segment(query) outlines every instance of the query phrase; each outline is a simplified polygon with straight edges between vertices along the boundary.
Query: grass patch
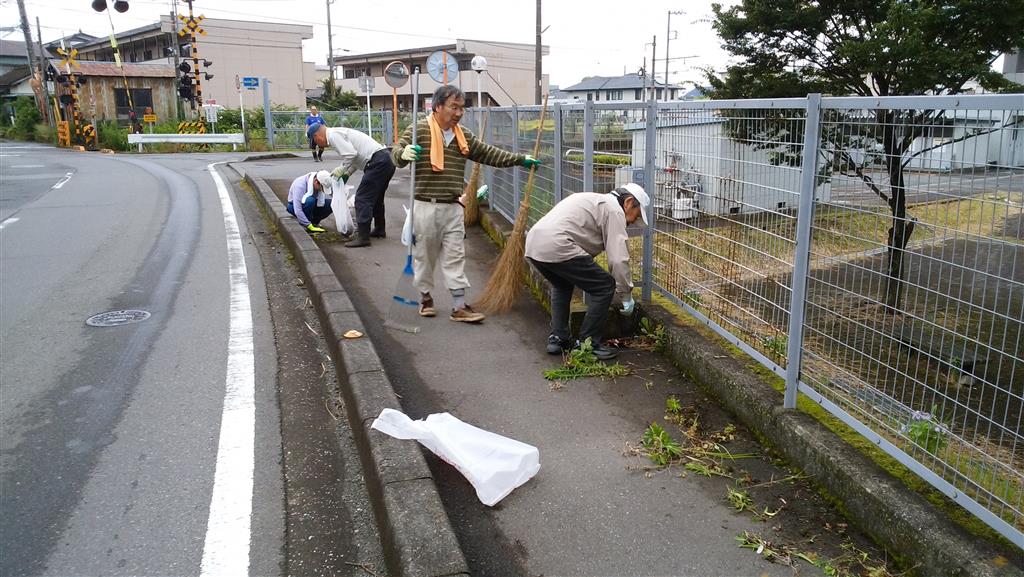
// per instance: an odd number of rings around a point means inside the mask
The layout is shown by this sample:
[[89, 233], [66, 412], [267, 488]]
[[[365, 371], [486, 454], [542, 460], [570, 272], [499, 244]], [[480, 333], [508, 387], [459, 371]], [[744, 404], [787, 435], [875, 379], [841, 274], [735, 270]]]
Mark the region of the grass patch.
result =
[[557, 368], [545, 370], [543, 374], [545, 379], [555, 381], [561, 381], [589, 377], [617, 377], [629, 374], [629, 369], [618, 363], [606, 363], [599, 361], [593, 353], [593, 345], [588, 337], [579, 347], [573, 349], [566, 354], [563, 365]]

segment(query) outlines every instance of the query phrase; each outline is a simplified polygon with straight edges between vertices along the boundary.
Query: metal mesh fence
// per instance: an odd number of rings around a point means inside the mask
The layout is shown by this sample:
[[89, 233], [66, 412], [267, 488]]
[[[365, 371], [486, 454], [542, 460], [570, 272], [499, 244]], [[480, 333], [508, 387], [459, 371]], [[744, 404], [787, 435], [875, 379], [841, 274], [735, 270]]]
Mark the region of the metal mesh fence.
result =
[[[368, 134], [385, 145], [393, 144], [392, 114], [390, 111], [371, 111], [368, 125], [367, 111], [320, 111], [329, 127], [341, 127], [352, 128]], [[271, 114], [273, 130], [274, 147], [279, 149], [308, 148], [309, 142], [306, 136], [306, 120], [308, 113], [304, 111], [287, 111], [273, 110]]]
[[1024, 403], [1024, 229], [1021, 224], [1024, 195], [1024, 139], [1021, 109], [960, 108], [951, 99], [930, 99], [913, 108], [894, 105], [862, 109], [863, 104], [828, 106], [822, 113], [822, 149], [817, 170], [827, 192], [818, 200], [812, 225], [811, 272], [807, 279], [803, 382], [949, 484], [951, 488], [1020, 530], [1024, 528], [1021, 414]]
[[[768, 108], [714, 109], [669, 108], [659, 112], [656, 143], [654, 188], [647, 187], [654, 200], [653, 280], [657, 288], [695, 309], [739, 339], [776, 369], [786, 366], [792, 269], [794, 265], [796, 217], [805, 111], [799, 108]], [[641, 131], [636, 146], [643, 146]]]
[[[1024, 95], [990, 95], [962, 97], [825, 98], [657, 103], [655, 121], [649, 124], [647, 104], [583, 103], [554, 106], [552, 127], [545, 125], [530, 224], [561, 198], [588, 189], [599, 193], [630, 181], [643, 184], [653, 200], [653, 225], [643, 238], [630, 240], [631, 253], [654, 289], [697, 315], [777, 374], [787, 377], [787, 407], [797, 388], [1017, 544], [1024, 546], [1024, 470], [1020, 426], [1024, 397]], [[531, 152], [539, 107], [490, 110], [486, 141], [506, 149]], [[513, 221], [526, 171], [485, 170], [493, 207]]]

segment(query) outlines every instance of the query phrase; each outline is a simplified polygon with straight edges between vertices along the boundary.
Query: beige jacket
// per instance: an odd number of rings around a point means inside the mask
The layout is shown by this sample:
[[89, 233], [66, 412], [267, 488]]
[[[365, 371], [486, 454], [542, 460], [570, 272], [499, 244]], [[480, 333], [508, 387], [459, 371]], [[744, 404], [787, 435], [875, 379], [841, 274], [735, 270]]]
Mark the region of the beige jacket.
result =
[[556, 263], [587, 255], [594, 257], [603, 252], [607, 252], [609, 271], [616, 282], [616, 293], [620, 298], [629, 294], [633, 288], [628, 249], [625, 214], [614, 195], [585, 192], [572, 194], [560, 202], [531, 228], [526, 238], [525, 256], [533, 260], [549, 263]]

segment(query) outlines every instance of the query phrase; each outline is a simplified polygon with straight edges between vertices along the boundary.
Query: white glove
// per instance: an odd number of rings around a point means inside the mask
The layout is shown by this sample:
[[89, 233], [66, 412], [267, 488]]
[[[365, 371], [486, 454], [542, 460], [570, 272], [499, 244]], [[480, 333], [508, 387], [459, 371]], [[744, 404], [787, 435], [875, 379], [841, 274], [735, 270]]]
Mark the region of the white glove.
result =
[[635, 302], [631, 295], [628, 298], [623, 300], [622, 307], [619, 311], [621, 315], [626, 316], [630, 316], [633, 312], [635, 306]]
[[415, 161], [419, 159], [419, 155], [423, 147], [413, 144], [408, 144], [403, 150], [401, 157], [403, 160], [410, 161]]

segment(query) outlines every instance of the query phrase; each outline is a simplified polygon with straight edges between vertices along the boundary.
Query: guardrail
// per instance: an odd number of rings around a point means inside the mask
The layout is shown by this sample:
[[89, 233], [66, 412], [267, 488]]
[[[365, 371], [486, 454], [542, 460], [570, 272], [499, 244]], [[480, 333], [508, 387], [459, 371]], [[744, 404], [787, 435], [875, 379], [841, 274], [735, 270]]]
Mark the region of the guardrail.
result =
[[128, 134], [128, 144], [137, 144], [139, 152], [143, 152], [143, 144], [164, 143], [207, 144], [232, 144], [232, 149], [237, 150], [237, 144], [245, 144], [244, 133], [223, 133], [221, 134]]

